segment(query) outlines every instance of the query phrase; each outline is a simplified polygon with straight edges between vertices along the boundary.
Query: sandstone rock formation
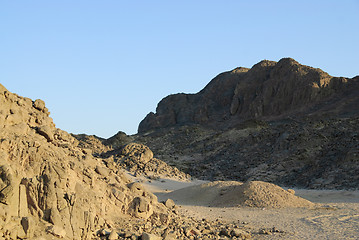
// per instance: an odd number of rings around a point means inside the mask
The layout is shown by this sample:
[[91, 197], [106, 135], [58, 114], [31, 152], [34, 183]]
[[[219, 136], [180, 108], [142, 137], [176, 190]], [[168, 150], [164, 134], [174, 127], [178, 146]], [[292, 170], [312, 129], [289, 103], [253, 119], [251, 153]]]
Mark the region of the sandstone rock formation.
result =
[[0, 84], [0, 239], [35, 239], [39, 237], [46, 239], [60, 238], [67, 239], [93, 239], [105, 232], [100, 229], [115, 229], [119, 232], [136, 228], [135, 235], [140, 236], [143, 231], [139, 226], [149, 222], [150, 226], [147, 230], [152, 232], [152, 224], [170, 224], [173, 219], [178, 218], [172, 209], [168, 209], [164, 204], [157, 202], [157, 198], [138, 184], [134, 188], [135, 184], [130, 181], [119, 168], [112, 168], [108, 163], [112, 159], [106, 159], [93, 157], [92, 152], [101, 151], [97, 149], [87, 149], [79, 147], [80, 142], [66, 132], [56, 128], [43, 101], [24, 98], [9, 92]]
[[[43, 101], [24, 98], [10, 92], [0, 84], [0, 239], [124, 239], [192, 239], [196, 236], [215, 238], [219, 236], [220, 229], [225, 228], [232, 229], [236, 228], [224, 224], [220, 222], [200, 221], [179, 216], [177, 207], [170, 204], [159, 203], [155, 195], [143, 188], [141, 184], [128, 179], [120, 165], [115, 162], [116, 158], [111, 154], [107, 156], [101, 154], [112, 152], [112, 148], [103, 144], [101, 139], [92, 136], [80, 135], [78, 140], [68, 133], [56, 128]], [[130, 144], [121, 149], [122, 157], [138, 165], [152, 163], [164, 163], [154, 160], [152, 151], [148, 147], [137, 144]], [[173, 171], [181, 177], [183, 173], [168, 166], [162, 169]], [[198, 230], [189, 232], [184, 231], [184, 227]], [[244, 235], [250, 238], [250, 233], [244, 228]], [[211, 231], [203, 231], [206, 226], [211, 226]]]
[[156, 113], [149, 113], [139, 125], [138, 132], [143, 133], [151, 130], [173, 126], [197, 124], [214, 127], [218, 129], [232, 127], [245, 120], [252, 119], [271, 119], [285, 115], [291, 115], [300, 113], [327, 112], [334, 112], [347, 113], [351, 108], [359, 105], [358, 77], [351, 79], [340, 77], [333, 77], [319, 69], [302, 65], [290, 58], [284, 58], [277, 62], [264, 60], [255, 65], [251, 69], [239, 68], [219, 74], [202, 90], [196, 94], [175, 94], [162, 99], [157, 106]]

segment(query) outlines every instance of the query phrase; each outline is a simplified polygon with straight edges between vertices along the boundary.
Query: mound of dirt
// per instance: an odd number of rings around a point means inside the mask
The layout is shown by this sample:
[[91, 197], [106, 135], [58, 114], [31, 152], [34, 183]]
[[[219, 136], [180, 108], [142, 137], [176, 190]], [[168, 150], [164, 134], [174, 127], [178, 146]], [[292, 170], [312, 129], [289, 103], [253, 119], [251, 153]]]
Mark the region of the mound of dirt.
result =
[[260, 181], [250, 181], [241, 185], [231, 186], [227, 189], [222, 190], [222, 194], [216, 198], [212, 205], [217, 206], [242, 206], [262, 208], [274, 208], [297, 207], [312, 207], [315, 205], [309, 201], [294, 195], [293, 189], [288, 191], [274, 184]]
[[269, 208], [303, 207], [312, 207], [315, 205], [309, 201], [299, 197], [295, 196], [293, 190], [286, 190], [276, 185], [269, 183], [258, 181], [250, 181], [243, 184], [239, 182], [231, 181], [217, 181], [194, 186], [193, 186], [177, 190], [167, 194], [166, 197], [170, 198], [181, 204], [188, 205], [197, 205], [219, 207], [232, 207], [241, 206], [246, 207]]

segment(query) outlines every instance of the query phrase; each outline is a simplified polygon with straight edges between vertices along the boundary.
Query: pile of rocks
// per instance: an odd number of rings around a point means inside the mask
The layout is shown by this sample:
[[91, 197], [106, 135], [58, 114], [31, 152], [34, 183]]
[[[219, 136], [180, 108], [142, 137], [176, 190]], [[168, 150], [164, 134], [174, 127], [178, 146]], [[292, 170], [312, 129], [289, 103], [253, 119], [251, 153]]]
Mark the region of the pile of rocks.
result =
[[67, 239], [88, 239], [97, 238], [98, 231], [105, 228], [116, 228], [119, 222], [124, 223], [137, 219], [146, 222], [156, 222], [162, 224], [176, 214], [163, 204], [158, 202], [156, 196], [144, 189], [140, 184], [131, 182], [115, 164], [111, 158], [106, 159], [93, 157], [93, 149], [80, 148], [78, 140], [66, 132], [56, 128], [43, 101], [24, 98], [9, 92], [0, 84], [0, 239], [34, 239], [38, 238], [51, 239], [56, 237]]
[[168, 178], [172, 178], [180, 180], [186, 180], [190, 179], [190, 175], [184, 173], [179, 170], [175, 167], [169, 165], [163, 161], [153, 157], [153, 152], [146, 146], [142, 144], [134, 143], [129, 143], [120, 149], [117, 154], [114, 154], [114, 158], [119, 167], [126, 169], [132, 173], [138, 175], [142, 175], [153, 178], [163, 177]]

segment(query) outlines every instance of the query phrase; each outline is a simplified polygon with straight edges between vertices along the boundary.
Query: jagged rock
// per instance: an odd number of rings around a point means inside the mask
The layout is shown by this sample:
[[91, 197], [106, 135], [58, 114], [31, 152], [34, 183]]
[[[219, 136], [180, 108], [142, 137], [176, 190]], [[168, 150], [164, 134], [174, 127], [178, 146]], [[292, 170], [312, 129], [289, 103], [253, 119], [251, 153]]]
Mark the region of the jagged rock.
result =
[[[316, 107], [326, 112], [346, 112], [353, 103], [353, 98], [358, 105], [359, 100], [357, 96], [358, 78], [351, 79], [339, 77], [333, 77], [319, 69], [302, 65], [290, 58], [284, 58], [277, 62], [265, 60], [256, 64], [250, 69], [241, 68], [219, 74], [206, 87], [196, 94], [174, 94], [166, 97], [159, 102], [155, 113], [149, 113], [139, 124], [138, 132], [142, 133], [157, 129], [184, 125], [199, 124], [219, 129], [224, 129], [228, 127], [232, 127], [245, 120], [256, 118], [266, 119], [300, 112], [312, 112]], [[324, 101], [329, 102], [333, 108], [321, 106]], [[351, 92], [351, 96], [347, 95], [347, 91]], [[335, 101], [333, 105], [330, 101]]]
[[[102, 144], [97, 138], [85, 138], [89, 142], [82, 142], [64, 131], [56, 128], [42, 100], [33, 101], [7, 91], [4, 87], [0, 86], [0, 234], [0, 238], [8, 239], [25, 238], [30, 239], [34, 236], [43, 236], [47, 239], [48, 233], [60, 238], [73, 239], [92, 239], [97, 229], [108, 227], [115, 229], [121, 223], [138, 227], [141, 223], [134, 220], [138, 218], [152, 221], [151, 216], [166, 216], [175, 214], [162, 206], [154, 195], [143, 188], [139, 189], [135, 183], [130, 190], [127, 186], [131, 182], [114, 163], [114, 157], [103, 158], [99, 155], [111, 149]], [[140, 154], [129, 151], [129, 154], [147, 161], [153, 157], [153, 153], [146, 147], [139, 147]], [[99, 148], [91, 147], [97, 144]]]
[[12, 170], [9, 166], [5, 165], [1, 165], [3, 166], [0, 166], [0, 202], [8, 205], [12, 203], [13, 195], [15, 194], [16, 190], [16, 185]]
[[48, 142], [50, 142], [54, 140], [54, 137], [51, 127], [46, 125], [42, 125], [37, 128], [37, 131], [38, 133], [46, 138]]
[[153, 152], [146, 146], [142, 144], [135, 143], [131, 143], [124, 146], [123, 148], [108, 152], [103, 155], [107, 157], [110, 154], [115, 153], [115, 160], [120, 168], [124, 168], [128, 170], [133, 173], [137, 174], [144, 175], [150, 178], [158, 177], [170, 177], [177, 178], [183, 180], [189, 179], [191, 177], [189, 175], [182, 172], [176, 168], [171, 166], [160, 160], [156, 158], [153, 158]]
[[39, 99], [38, 99], [36, 100], [35, 100], [33, 104], [34, 108], [35, 108], [41, 111], [44, 111], [45, 107], [45, 102], [43, 100]]
[[153, 157], [153, 153], [152, 152], [147, 146], [141, 144], [133, 143], [129, 143], [131, 144], [127, 144], [122, 150], [120, 154], [126, 157], [126, 159], [127, 159], [133, 163], [131, 164], [145, 164], [150, 161]]
[[153, 208], [151, 204], [146, 198], [142, 197], [135, 197], [129, 207], [129, 213], [136, 217], [147, 219], [148, 218], [152, 215], [153, 211]]

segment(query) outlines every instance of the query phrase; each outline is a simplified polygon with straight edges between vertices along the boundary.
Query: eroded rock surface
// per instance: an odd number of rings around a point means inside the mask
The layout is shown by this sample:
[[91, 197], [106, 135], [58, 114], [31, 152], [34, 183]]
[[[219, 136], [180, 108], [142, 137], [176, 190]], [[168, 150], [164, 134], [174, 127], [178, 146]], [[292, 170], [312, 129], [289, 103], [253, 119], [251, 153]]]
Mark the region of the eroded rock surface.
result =
[[254, 119], [269, 119], [281, 117], [285, 115], [294, 115], [300, 113], [313, 113], [317, 112], [336, 113], [347, 113], [351, 108], [359, 105], [358, 78], [333, 77], [319, 69], [303, 65], [290, 58], [284, 58], [277, 62], [265, 60], [254, 65], [251, 69], [239, 68], [219, 74], [202, 90], [196, 94], [174, 94], [166, 97], [159, 102], [155, 113], [150, 113], [139, 124], [138, 132], [143, 133], [162, 128], [195, 124], [199, 124], [217, 129], [232, 127], [245, 120]]
[[[157, 163], [161, 161], [154, 160], [152, 151], [144, 145], [134, 144], [126, 145], [119, 153], [103, 144], [101, 140], [93, 136], [80, 136], [78, 140], [68, 133], [57, 128], [50, 117], [44, 102], [40, 100], [33, 101], [19, 96], [8, 91], [0, 83], [0, 239], [12, 240], [19, 239], [134, 239], [146, 238], [151, 239], [192, 239], [197, 236], [213, 238], [218, 238], [220, 229], [228, 226], [220, 222], [200, 221], [177, 215], [179, 210], [174, 206], [158, 202], [156, 196], [149, 192], [139, 183], [130, 181], [124, 172], [115, 153], [138, 166], [144, 162], [144, 169], [148, 168], [152, 162]], [[184, 226], [198, 230], [190, 232], [183, 231]], [[203, 231], [205, 226], [211, 226], [211, 231]], [[250, 229], [243, 229], [247, 233], [250, 238]], [[167, 170], [176, 171], [165, 164]], [[108, 152], [109, 156], [101, 155]], [[177, 170], [180, 177], [183, 174]]]
[[[116, 228], [118, 222], [128, 223], [132, 219], [141, 219], [145, 222], [153, 221], [159, 216], [168, 219], [174, 218], [175, 214], [163, 204], [158, 202], [156, 196], [142, 188], [137, 191], [132, 191], [130, 187], [131, 182], [124, 174], [121, 168], [113, 168], [110, 159], [97, 158], [93, 156], [93, 152], [99, 152], [107, 149], [91, 149], [85, 148], [94, 144], [79, 146], [80, 142], [66, 132], [56, 128], [43, 101], [39, 100], [34, 101], [9, 92], [1, 84], [0, 93], [0, 219], [0, 239], [33, 239], [40, 237], [47, 239], [57, 238], [70, 239], [88, 239], [97, 238], [97, 232], [103, 228]], [[143, 232], [136, 232], [139, 237]], [[152, 156], [144, 154], [151, 160]]]

